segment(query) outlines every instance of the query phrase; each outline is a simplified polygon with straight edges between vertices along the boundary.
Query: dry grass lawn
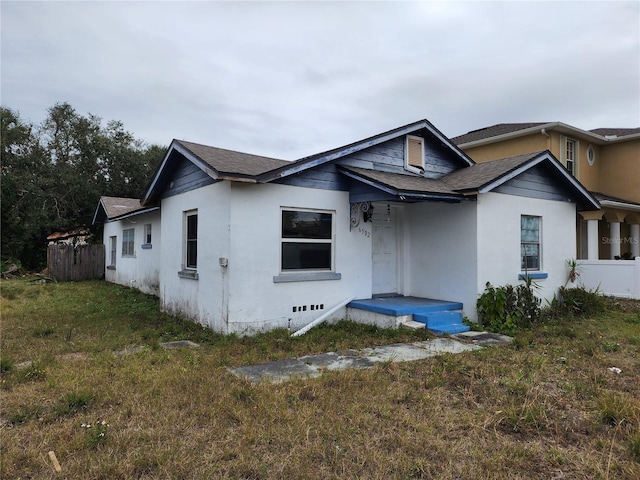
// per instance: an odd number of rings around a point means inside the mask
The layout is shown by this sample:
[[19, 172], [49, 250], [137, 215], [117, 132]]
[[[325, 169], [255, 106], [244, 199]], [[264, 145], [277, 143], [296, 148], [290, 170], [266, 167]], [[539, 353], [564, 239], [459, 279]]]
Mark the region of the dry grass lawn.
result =
[[[513, 345], [407, 363], [388, 363], [369, 370], [327, 372], [321, 378], [277, 384], [251, 384], [228, 373], [227, 367], [310, 354], [428, 338], [425, 332], [385, 331], [347, 323], [321, 327], [292, 340], [284, 330], [249, 338], [216, 335], [196, 325], [159, 313], [157, 301], [128, 289], [100, 282], [39, 285], [25, 279], [0, 282], [2, 297], [0, 419], [2, 479], [61, 478], [127, 479], [142, 478], [325, 479], [498, 478], [640, 479], [640, 302], [612, 302], [608, 312], [596, 318], [554, 321], [517, 335]], [[157, 343], [173, 339], [190, 339], [203, 345], [196, 350], [163, 350]], [[140, 345], [149, 347], [138, 353], [115, 358], [111, 352]], [[62, 472], [56, 473], [47, 453], [55, 450]], [[617, 375], [608, 369], [615, 366], [623, 371]]]

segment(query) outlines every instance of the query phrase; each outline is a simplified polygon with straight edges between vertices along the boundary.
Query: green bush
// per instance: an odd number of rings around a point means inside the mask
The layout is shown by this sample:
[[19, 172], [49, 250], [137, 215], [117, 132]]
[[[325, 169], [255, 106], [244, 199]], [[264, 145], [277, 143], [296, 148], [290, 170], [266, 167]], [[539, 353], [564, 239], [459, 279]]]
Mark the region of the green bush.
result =
[[477, 308], [479, 319], [483, 326], [491, 331], [507, 334], [512, 334], [516, 329], [528, 327], [539, 319], [541, 310], [540, 306], [541, 300], [534, 293], [535, 284], [529, 278], [525, 283], [516, 286], [508, 285], [494, 288], [488, 281], [485, 290], [477, 300]]
[[568, 288], [564, 287], [560, 287], [558, 292], [545, 310], [544, 314], [550, 318], [567, 317], [575, 316], [578, 317], [589, 317], [604, 312], [606, 308], [606, 298], [600, 294], [598, 290], [589, 290], [582, 287]]

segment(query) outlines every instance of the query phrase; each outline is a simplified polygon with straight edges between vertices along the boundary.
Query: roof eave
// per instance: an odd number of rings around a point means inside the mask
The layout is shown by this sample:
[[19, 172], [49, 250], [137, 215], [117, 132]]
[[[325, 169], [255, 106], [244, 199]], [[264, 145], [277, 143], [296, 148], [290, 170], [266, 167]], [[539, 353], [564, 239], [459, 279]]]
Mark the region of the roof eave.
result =
[[621, 209], [635, 211], [640, 212], [640, 205], [636, 205], [623, 202], [619, 202], [608, 200], [603, 200], [599, 202], [602, 207], [608, 207]]
[[435, 192], [422, 192], [411, 190], [399, 189], [381, 182], [371, 179], [350, 171], [342, 169], [341, 172], [347, 176], [396, 197], [400, 200], [406, 200], [410, 199], [419, 200], [433, 200], [459, 202], [465, 197], [461, 194], [450, 194]]

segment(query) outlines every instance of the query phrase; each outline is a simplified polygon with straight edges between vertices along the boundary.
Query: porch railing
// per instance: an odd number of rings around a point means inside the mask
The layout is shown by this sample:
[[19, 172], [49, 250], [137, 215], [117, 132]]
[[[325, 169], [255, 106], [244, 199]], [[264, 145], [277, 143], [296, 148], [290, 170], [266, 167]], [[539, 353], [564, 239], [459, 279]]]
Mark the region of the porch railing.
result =
[[604, 294], [619, 297], [636, 299], [640, 299], [640, 257], [637, 257], [633, 260], [580, 260], [580, 273], [579, 282], [587, 289], [597, 289]]

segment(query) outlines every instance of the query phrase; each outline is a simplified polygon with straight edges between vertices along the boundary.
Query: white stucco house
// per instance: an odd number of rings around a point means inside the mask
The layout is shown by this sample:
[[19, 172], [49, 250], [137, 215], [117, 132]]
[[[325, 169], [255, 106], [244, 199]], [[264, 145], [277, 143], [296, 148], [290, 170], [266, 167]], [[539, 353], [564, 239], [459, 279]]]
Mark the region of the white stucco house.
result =
[[426, 119], [335, 149], [291, 162], [173, 140], [142, 199], [101, 198], [93, 223], [104, 223], [107, 280], [158, 295], [163, 309], [192, 319], [219, 332], [246, 334], [282, 326], [295, 331], [321, 317], [330, 320], [346, 318], [388, 326], [413, 320], [425, 323], [476, 317], [475, 304], [487, 281], [495, 285], [516, 284], [526, 275], [533, 276], [541, 287], [540, 296], [549, 297], [567, 280], [567, 259], [575, 258], [576, 210], [599, 209], [598, 201], [547, 151], [476, 164]]

